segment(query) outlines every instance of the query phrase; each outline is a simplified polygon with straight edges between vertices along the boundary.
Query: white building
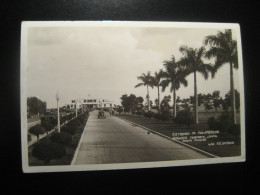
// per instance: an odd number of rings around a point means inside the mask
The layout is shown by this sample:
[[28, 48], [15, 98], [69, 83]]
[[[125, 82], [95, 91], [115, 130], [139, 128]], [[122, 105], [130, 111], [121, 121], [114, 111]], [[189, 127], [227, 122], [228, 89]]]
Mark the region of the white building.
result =
[[87, 99], [83, 99], [71, 100], [71, 102], [70, 104], [66, 104], [66, 107], [72, 109], [77, 107], [78, 108], [83, 108], [81, 107], [90, 108], [113, 108], [116, 106], [113, 103], [113, 101], [110, 101], [105, 99], [89, 98]]

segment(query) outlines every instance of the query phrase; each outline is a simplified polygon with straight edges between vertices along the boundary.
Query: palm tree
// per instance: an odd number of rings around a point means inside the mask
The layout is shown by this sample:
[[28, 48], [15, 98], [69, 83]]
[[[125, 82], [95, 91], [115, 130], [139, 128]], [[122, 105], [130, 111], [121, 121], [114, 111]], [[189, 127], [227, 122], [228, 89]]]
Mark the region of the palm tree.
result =
[[173, 97], [174, 111], [173, 116], [175, 119], [176, 115], [176, 90], [178, 90], [182, 84], [186, 87], [188, 83], [186, 79], [185, 78], [185, 71], [179, 67], [178, 68], [178, 64], [175, 62], [175, 58], [173, 55], [172, 58], [170, 61], [164, 61], [164, 63], [165, 71], [162, 71], [161, 74], [161, 78], [163, 78], [165, 79], [161, 81], [162, 91], [165, 91], [166, 87], [170, 86], [171, 84], [170, 91], [173, 92]]
[[197, 85], [197, 72], [201, 73], [204, 77], [206, 80], [208, 77], [208, 70], [212, 70], [212, 66], [203, 62], [202, 57], [203, 57], [205, 53], [205, 49], [206, 48], [202, 47], [198, 49], [194, 49], [190, 47], [184, 46], [183, 46], [179, 49], [183, 56], [180, 58], [179, 63], [180, 66], [185, 68], [187, 72], [187, 75], [193, 73], [194, 75], [194, 96], [195, 102], [194, 100], [195, 108], [195, 121], [197, 125], [199, 123], [198, 118], [198, 104]]
[[142, 75], [137, 77], [139, 81], [140, 79], [142, 82], [136, 85], [135, 88], [142, 86], [147, 86], [147, 94], [148, 106], [148, 110], [150, 110], [150, 101], [149, 92], [149, 88], [148, 88], [149, 86], [153, 88], [154, 86], [154, 82], [150, 72], [147, 72], [147, 74], [143, 73]]
[[208, 59], [213, 58], [215, 58], [215, 63], [212, 72], [212, 77], [213, 79], [215, 75], [219, 68], [220, 68], [225, 64], [229, 64], [230, 68], [230, 80], [231, 102], [231, 109], [233, 121], [234, 124], [236, 124], [236, 113], [235, 98], [234, 83], [233, 72], [233, 68], [238, 69], [238, 62], [237, 45], [237, 41], [232, 39], [232, 31], [229, 29], [222, 32], [218, 31], [217, 35], [210, 35], [205, 38], [204, 43], [206, 45], [210, 45], [210, 47], [208, 51], [207, 51], [205, 55]]
[[160, 113], [160, 88], [161, 84], [160, 82], [162, 75], [162, 70], [158, 71], [160, 72], [155, 72], [153, 78], [152, 77], [153, 81], [153, 85], [157, 87], [158, 91], [158, 113]]

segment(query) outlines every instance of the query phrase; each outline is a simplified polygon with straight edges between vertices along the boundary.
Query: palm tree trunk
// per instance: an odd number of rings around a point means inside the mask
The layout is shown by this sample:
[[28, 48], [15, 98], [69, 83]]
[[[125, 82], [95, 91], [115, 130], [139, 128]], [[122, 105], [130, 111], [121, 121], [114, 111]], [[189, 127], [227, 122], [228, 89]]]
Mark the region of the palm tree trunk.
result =
[[233, 120], [233, 123], [236, 124], [236, 114], [235, 99], [235, 93], [234, 86], [233, 73], [233, 69], [232, 62], [230, 62], [230, 89], [231, 93], [230, 91], [231, 95], [231, 112]]
[[174, 87], [173, 94], [173, 98], [174, 108], [173, 106], [174, 111], [173, 114], [173, 118], [177, 117], [176, 116], [176, 90]]
[[160, 113], [160, 97], [159, 84], [158, 87], [158, 113]]
[[199, 123], [198, 118], [198, 104], [197, 89], [197, 82], [196, 75], [196, 71], [194, 71], [194, 99], [195, 103], [194, 101], [195, 107], [195, 123], [198, 124]]
[[148, 84], [147, 86], [147, 93], [148, 107], [148, 111], [150, 111], [150, 102], [149, 93]]

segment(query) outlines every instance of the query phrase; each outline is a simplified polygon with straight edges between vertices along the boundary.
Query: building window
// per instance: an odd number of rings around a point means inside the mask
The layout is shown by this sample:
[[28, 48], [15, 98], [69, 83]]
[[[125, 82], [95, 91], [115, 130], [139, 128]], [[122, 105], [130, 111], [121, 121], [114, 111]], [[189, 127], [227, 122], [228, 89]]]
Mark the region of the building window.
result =
[[104, 107], [106, 107], [106, 104], [104, 104]]
[[112, 104], [110, 104], [110, 107], [112, 107]]
[[84, 100], [84, 104], [86, 101], [87, 100]]
[[72, 103], [75, 103], [75, 100], [72, 100]]
[[96, 100], [93, 101], [96, 102]]

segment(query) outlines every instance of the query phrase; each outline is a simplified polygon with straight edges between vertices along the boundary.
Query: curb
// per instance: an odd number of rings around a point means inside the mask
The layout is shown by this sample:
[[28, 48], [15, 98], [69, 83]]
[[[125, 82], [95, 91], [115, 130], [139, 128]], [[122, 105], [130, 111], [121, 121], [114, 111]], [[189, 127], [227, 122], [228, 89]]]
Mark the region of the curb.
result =
[[140, 127], [151, 132], [172, 141], [178, 143], [187, 147], [203, 154], [213, 158], [219, 158], [219, 156], [214, 155], [210, 153], [204, 151], [197, 148], [184, 143], [172, 138], [167, 136], [155, 131], [143, 126], [133, 122], [126, 119], [124, 119], [118, 116], [114, 116], [120, 119], [135, 125]]
[[85, 133], [86, 129], [89, 119], [90, 115], [89, 116], [87, 120], [86, 124], [83, 131], [81, 135], [81, 137], [79, 141], [76, 149], [72, 160], [70, 165], [74, 165], [76, 160], [76, 158], [78, 155], [80, 144], [82, 142], [83, 134]]

